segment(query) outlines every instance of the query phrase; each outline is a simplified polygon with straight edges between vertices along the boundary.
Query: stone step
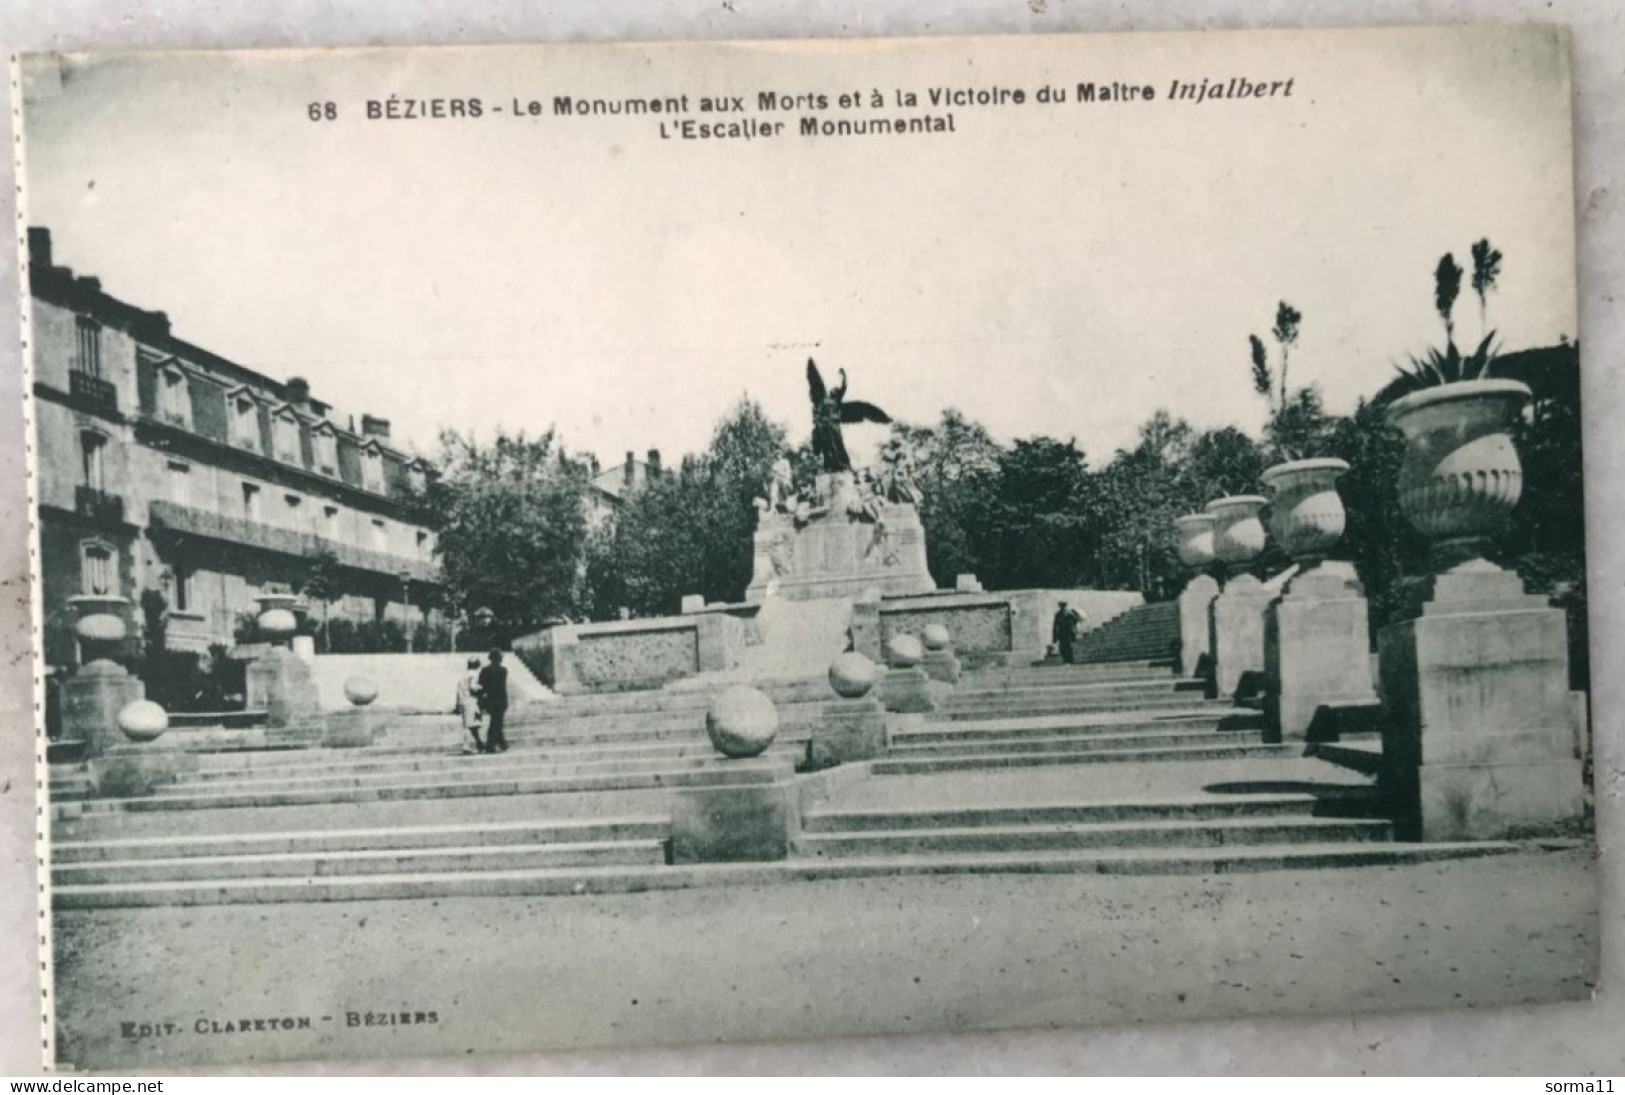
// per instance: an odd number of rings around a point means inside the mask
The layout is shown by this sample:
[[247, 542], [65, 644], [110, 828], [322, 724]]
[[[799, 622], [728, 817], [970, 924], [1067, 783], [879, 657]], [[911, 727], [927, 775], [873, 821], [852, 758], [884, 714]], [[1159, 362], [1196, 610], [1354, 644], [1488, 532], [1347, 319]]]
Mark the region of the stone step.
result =
[[1174, 678], [1173, 666], [1146, 662], [1132, 663], [1014, 666], [1004, 669], [979, 669], [962, 673], [961, 685], [976, 687], [1044, 687], [1115, 681], [1166, 681]]
[[1173, 711], [1167, 717], [1153, 718], [1134, 717], [1103, 719], [1071, 714], [1043, 716], [1020, 719], [1002, 719], [929, 722], [922, 729], [899, 731], [892, 739], [894, 744], [924, 744], [934, 742], [1014, 742], [1033, 738], [1145, 732], [1172, 730], [1225, 732], [1263, 729], [1262, 714], [1251, 712], [1225, 713], [1202, 711], [1185, 713]]
[[442, 898], [461, 896], [534, 896], [606, 894], [731, 885], [769, 885], [821, 880], [967, 874], [1209, 875], [1272, 870], [1299, 870], [1387, 866], [1509, 853], [1519, 845], [1500, 842], [1410, 844], [1363, 842], [1353, 843], [1265, 845], [1231, 848], [1168, 849], [1154, 848], [917, 856], [879, 856], [691, 866], [583, 867], [555, 869], [329, 877], [317, 879], [257, 879], [56, 886], [52, 894], [54, 909]]
[[283, 878], [308, 880], [331, 876], [389, 875], [507, 870], [532, 870], [569, 867], [661, 865], [667, 861], [666, 843], [659, 840], [524, 844], [435, 848], [393, 849], [224, 856], [201, 856], [140, 860], [116, 860], [55, 866], [51, 869], [54, 885], [109, 885], [171, 881], [209, 881]]
[[484, 822], [480, 823], [355, 829], [323, 829], [227, 834], [184, 833], [157, 837], [56, 841], [52, 848], [53, 866], [131, 860], [164, 860], [195, 857], [242, 857], [392, 850], [433, 849], [606, 842], [663, 841], [669, 834], [669, 819], [661, 815], [593, 820]]
[[1036, 825], [1095, 825], [1113, 823], [1164, 821], [1184, 823], [1243, 818], [1311, 818], [1320, 800], [1307, 792], [1224, 796], [1205, 795], [1175, 799], [1137, 799], [1016, 805], [864, 808], [817, 807], [803, 812], [803, 833], [889, 832], [912, 829], [971, 829]]
[[1238, 759], [1301, 756], [1302, 746], [1250, 744], [1218, 744], [1198, 746], [1179, 746], [1036, 753], [986, 753], [957, 756], [915, 759], [889, 757], [871, 762], [872, 774], [892, 776], [963, 770], [1096, 763], [1135, 763], [1164, 761]]
[[[52, 822], [53, 840], [92, 843], [127, 840], [211, 840], [298, 832], [331, 833], [500, 826], [521, 822], [544, 825], [593, 821], [614, 822], [629, 818], [660, 818], [663, 825], [671, 810], [670, 787], [648, 786], [634, 788], [501, 796], [459, 796], [443, 798], [393, 798], [284, 805], [265, 810], [248, 810], [232, 807], [199, 810], [99, 811], [64, 816], [65, 807]], [[161, 849], [137, 858], [169, 858]], [[632, 832], [627, 839], [649, 839], [650, 833]], [[292, 851], [298, 848], [272, 846], [265, 851]], [[219, 854], [232, 853], [229, 843]], [[458, 843], [476, 843], [471, 836]]]
[[1096, 824], [995, 826], [813, 834], [804, 833], [793, 842], [794, 854], [817, 858], [868, 856], [924, 855], [1166, 847], [1193, 848], [1287, 844], [1386, 841], [1392, 837], [1392, 823], [1387, 821], [1288, 817], [1190, 821], [1117, 822]]
[[1383, 756], [1380, 736], [1370, 736], [1350, 740], [1346, 739], [1335, 743], [1317, 743], [1307, 747], [1311, 755], [1348, 769], [1368, 774], [1378, 774], [1383, 766]]
[[[539, 719], [568, 718], [586, 714], [673, 712], [704, 712], [715, 693], [732, 682], [717, 682], [703, 687], [673, 688], [627, 692], [563, 696], [547, 702], [532, 704], [525, 709], [526, 717]], [[742, 681], [766, 693], [777, 702], [811, 702], [834, 697], [826, 680], [819, 677], [784, 681]]]
[[[299, 763], [273, 766], [249, 765], [203, 769], [185, 779], [186, 784], [259, 779], [298, 779], [314, 776], [330, 777], [381, 773], [467, 771], [472, 763], [486, 762], [472, 754], [456, 751], [397, 753], [374, 753], [373, 749], [311, 750], [321, 755]], [[660, 742], [542, 748], [532, 743], [513, 743], [507, 756], [508, 765], [528, 765], [541, 762], [572, 765], [661, 761], [686, 762], [723, 759], [707, 737], [701, 736]], [[764, 755], [799, 757], [804, 751], [807, 734], [780, 736]]]
[[269, 713], [263, 709], [243, 709], [239, 710], [207, 712], [187, 712], [177, 711], [169, 713], [169, 727], [173, 730], [197, 728], [204, 729], [240, 729], [261, 727], [266, 725]]
[[1147, 732], [1126, 734], [1094, 732], [1070, 735], [1023, 738], [1014, 740], [980, 739], [967, 742], [941, 741], [936, 742], [894, 741], [888, 752], [889, 758], [910, 759], [965, 756], [1013, 756], [1027, 754], [1063, 755], [1068, 753], [1134, 749], [1167, 746], [1206, 746], [1230, 744], [1260, 744], [1263, 740], [1262, 730], [1216, 730], [1162, 729]]
[[137, 812], [287, 806], [415, 799], [518, 795], [766, 783], [791, 776], [794, 765], [776, 760], [764, 762], [735, 761], [727, 764], [691, 770], [517, 778], [494, 770], [489, 780], [477, 782], [418, 781], [374, 784], [364, 787], [341, 787], [250, 792], [204, 789], [185, 794], [161, 794], [143, 798], [90, 800], [56, 805], [52, 816], [69, 817], [102, 812]]
[[[1033, 698], [1013, 699], [1001, 702], [981, 702], [965, 705], [950, 703], [935, 713], [938, 719], [971, 721], [1002, 717], [1009, 718], [1043, 715], [1056, 715], [1192, 708], [1203, 702], [1190, 694], [1169, 692], [1162, 695], [1125, 699], [1105, 699], [1089, 701], [1053, 702]], [[1227, 701], [1211, 701], [1210, 710], [1230, 710], [1233, 706]]]
[[1002, 687], [981, 685], [963, 681], [953, 693], [951, 703], [957, 706], [1015, 699], [1058, 703], [1120, 697], [1124, 698], [1202, 692], [1206, 686], [1202, 680], [1169, 676], [1152, 680], [1130, 679], [1037, 686], [1019, 683]]
[[[558, 777], [688, 771], [714, 767], [723, 760], [713, 749], [688, 757], [616, 758], [563, 763], [540, 750], [513, 751], [501, 756], [471, 754], [399, 769], [328, 771], [299, 769], [295, 772], [221, 778], [183, 777], [156, 790], [157, 797], [185, 796], [200, 793], [253, 793], [326, 788], [361, 788], [401, 780], [404, 776], [421, 775], [442, 783], [484, 782], [496, 778], [515, 780]], [[767, 757], [793, 765], [796, 755], [782, 750]]]

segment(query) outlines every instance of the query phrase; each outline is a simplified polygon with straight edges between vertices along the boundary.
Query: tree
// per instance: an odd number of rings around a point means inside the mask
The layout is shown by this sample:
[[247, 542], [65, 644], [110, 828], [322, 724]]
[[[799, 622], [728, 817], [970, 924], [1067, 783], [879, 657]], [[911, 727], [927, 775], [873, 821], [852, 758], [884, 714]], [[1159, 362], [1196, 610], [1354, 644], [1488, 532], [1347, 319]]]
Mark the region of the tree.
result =
[[926, 535], [928, 569], [939, 586], [952, 587], [960, 573], [986, 575], [992, 566], [985, 517], [995, 498], [1002, 451], [983, 426], [956, 409], [948, 408], [934, 427], [894, 423], [893, 436], [901, 438], [910, 448], [914, 458], [916, 482], [921, 491], [920, 517]]
[[1038, 437], [1017, 441], [1012, 448], [1001, 453], [992, 504], [982, 513], [985, 569], [981, 576], [990, 588], [1066, 588], [1086, 583], [1091, 577], [1099, 547], [1101, 516], [1085, 458], [1074, 442]]
[[[1255, 391], [1266, 399], [1270, 408], [1266, 436], [1282, 458], [1288, 460], [1301, 458], [1311, 450], [1315, 438], [1304, 430], [1318, 414], [1319, 395], [1312, 385], [1293, 395], [1288, 383], [1290, 352], [1298, 341], [1302, 314], [1285, 300], [1278, 302], [1276, 317], [1271, 332], [1279, 351], [1278, 392], [1275, 371], [1270, 366], [1264, 342], [1254, 333], [1249, 336], [1252, 381]], [[1304, 415], [1311, 407], [1317, 412], [1315, 416]]]
[[428, 502], [437, 530], [436, 546], [450, 603], [465, 612], [489, 611], [498, 637], [510, 637], [577, 614], [587, 529], [585, 505], [588, 465], [564, 454], [551, 430], [535, 438], [501, 433], [488, 445], [452, 430], [441, 433], [441, 472], [428, 484]]
[[587, 603], [594, 618], [612, 618], [622, 607], [640, 615], [675, 613], [684, 594], [700, 593], [709, 601], [741, 601], [752, 572], [755, 499], [762, 494], [774, 461], [785, 451], [785, 431], [753, 401], [743, 397], [716, 427], [706, 453], [684, 458], [673, 473], [650, 481], [591, 539], [586, 567]]
[[1493, 247], [1488, 238], [1483, 238], [1471, 246], [1471, 256], [1473, 264], [1472, 287], [1480, 302], [1481, 334], [1487, 333], [1487, 294], [1497, 286], [1503, 254]]
[[325, 549], [309, 556], [301, 583], [294, 591], [309, 600], [321, 605], [322, 644], [324, 652], [330, 649], [329, 616], [330, 603], [342, 596], [344, 588], [340, 561], [332, 551]]

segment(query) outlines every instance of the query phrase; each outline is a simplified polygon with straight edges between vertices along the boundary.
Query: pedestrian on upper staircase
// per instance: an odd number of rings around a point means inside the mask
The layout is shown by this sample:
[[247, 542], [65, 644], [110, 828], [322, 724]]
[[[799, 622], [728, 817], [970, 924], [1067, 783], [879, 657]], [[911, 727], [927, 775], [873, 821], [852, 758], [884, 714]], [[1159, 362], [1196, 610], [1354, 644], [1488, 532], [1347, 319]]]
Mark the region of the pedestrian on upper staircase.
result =
[[1075, 643], [1081, 626], [1087, 618], [1077, 610], [1070, 607], [1066, 601], [1060, 601], [1052, 625], [1052, 640], [1057, 646], [1065, 664], [1075, 664]]
[[504, 723], [508, 702], [507, 680], [509, 671], [502, 665], [503, 656], [500, 650], [492, 650], [489, 655], [489, 663], [478, 673], [479, 704], [488, 717], [484, 751], [488, 753], [504, 753], [508, 749], [504, 732]]
[[485, 746], [480, 733], [483, 716], [479, 695], [480, 658], [476, 656], [467, 659], [466, 670], [460, 677], [457, 683], [455, 712], [459, 715], [463, 728], [472, 735], [475, 751], [484, 752]]

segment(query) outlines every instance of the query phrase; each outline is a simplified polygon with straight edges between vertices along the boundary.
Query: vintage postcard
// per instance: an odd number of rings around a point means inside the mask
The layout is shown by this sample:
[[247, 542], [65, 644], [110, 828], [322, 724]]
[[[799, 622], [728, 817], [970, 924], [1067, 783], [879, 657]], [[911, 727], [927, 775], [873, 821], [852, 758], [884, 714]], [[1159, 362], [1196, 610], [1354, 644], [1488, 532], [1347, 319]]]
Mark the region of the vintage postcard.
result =
[[216, 53], [26, 55], [14, 62], [39, 635], [52, 1058], [63, 1069], [131, 1069], [1585, 1000], [1598, 970], [1568, 35], [1554, 26], [1460, 28]]

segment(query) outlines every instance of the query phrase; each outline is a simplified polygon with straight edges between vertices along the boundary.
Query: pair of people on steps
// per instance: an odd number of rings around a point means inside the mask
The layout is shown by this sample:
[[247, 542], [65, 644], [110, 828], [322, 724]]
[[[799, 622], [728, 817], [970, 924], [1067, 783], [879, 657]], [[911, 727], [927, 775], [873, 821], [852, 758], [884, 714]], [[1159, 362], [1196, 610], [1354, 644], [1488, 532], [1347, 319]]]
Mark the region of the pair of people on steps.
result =
[[[498, 650], [491, 650], [487, 664], [482, 667], [479, 657], [470, 658], [467, 663], [467, 670], [458, 682], [456, 708], [464, 727], [472, 736], [476, 751], [483, 753], [499, 753], [508, 751], [504, 730], [505, 715], [508, 704], [507, 670], [502, 664], [502, 653]], [[483, 722], [486, 736], [482, 742], [480, 733]]]

